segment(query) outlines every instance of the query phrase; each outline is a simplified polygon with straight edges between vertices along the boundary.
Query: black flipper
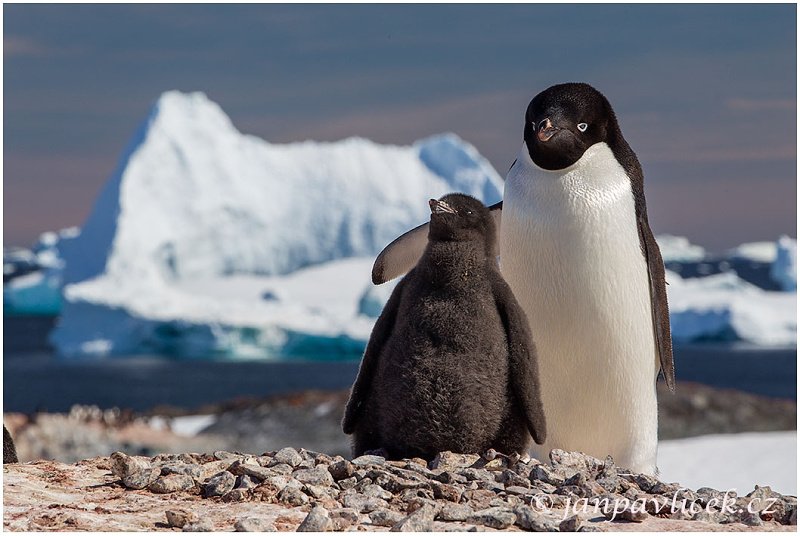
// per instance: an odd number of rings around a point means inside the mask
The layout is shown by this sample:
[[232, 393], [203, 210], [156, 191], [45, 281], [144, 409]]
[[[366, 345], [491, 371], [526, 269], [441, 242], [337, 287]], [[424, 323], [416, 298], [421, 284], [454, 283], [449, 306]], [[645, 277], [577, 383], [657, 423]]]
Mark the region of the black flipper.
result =
[[[375, 285], [382, 284], [406, 273], [414, 267], [423, 253], [428, 241], [428, 223], [424, 223], [398, 237], [383, 249], [376, 259], [372, 271], [372, 280]], [[502, 201], [489, 207], [494, 217], [497, 231], [499, 233], [502, 211]]]
[[541, 399], [538, 360], [527, 317], [515, 298], [509, 286], [499, 275], [493, 286], [495, 299], [507, 336], [509, 360], [510, 385], [514, 395], [523, 409], [527, 426], [531, 436], [537, 444], [542, 444], [546, 438], [546, 421]]
[[390, 335], [395, 324], [397, 314], [402, 293], [402, 288], [406, 280], [405, 279], [399, 282], [376, 322], [361, 362], [358, 374], [351, 391], [342, 422], [342, 429], [345, 434], [351, 434], [355, 431], [358, 420], [362, 412], [364, 403], [369, 393], [382, 349]]
[[668, 303], [666, 290], [665, 269], [660, 250], [645, 216], [640, 215], [637, 219], [640, 241], [647, 264], [649, 278], [654, 330], [656, 338], [656, 344], [662, 372], [666, 383], [671, 393], [675, 393], [675, 375]]

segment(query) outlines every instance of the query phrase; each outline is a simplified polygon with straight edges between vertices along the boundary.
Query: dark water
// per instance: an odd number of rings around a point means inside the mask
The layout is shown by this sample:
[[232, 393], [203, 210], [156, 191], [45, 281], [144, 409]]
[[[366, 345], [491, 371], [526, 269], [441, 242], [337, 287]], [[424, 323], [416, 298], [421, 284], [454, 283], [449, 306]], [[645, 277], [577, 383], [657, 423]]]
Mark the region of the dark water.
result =
[[[74, 404], [94, 404], [106, 409], [114, 406], [142, 411], [161, 405], [192, 408], [245, 396], [264, 397], [279, 393], [307, 389], [344, 389], [350, 387], [358, 371], [358, 361], [300, 361], [282, 362], [178, 361], [165, 358], [141, 356], [78, 362], [59, 361], [47, 347], [43, 335], [48, 331], [48, 319], [14, 319], [4, 318], [3, 410], [26, 413], [35, 411], [66, 412]], [[763, 349], [718, 345], [675, 348], [677, 382], [689, 381], [781, 398], [797, 399], [797, 354], [795, 349]]]

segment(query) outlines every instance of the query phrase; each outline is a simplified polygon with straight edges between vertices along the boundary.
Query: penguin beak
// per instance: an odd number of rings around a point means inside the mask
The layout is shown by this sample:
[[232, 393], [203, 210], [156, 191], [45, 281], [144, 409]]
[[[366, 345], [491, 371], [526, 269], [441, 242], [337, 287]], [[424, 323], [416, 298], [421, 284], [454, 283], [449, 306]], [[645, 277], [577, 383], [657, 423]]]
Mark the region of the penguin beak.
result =
[[429, 199], [429, 204], [432, 214], [448, 213], [452, 214], [456, 214], [456, 211], [451, 207], [445, 203], [445, 202], [433, 199]]
[[546, 142], [556, 133], [557, 127], [553, 126], [549, 118], [547, 118], [539, 122], [537, 126], [537, 135], [541, 142]]

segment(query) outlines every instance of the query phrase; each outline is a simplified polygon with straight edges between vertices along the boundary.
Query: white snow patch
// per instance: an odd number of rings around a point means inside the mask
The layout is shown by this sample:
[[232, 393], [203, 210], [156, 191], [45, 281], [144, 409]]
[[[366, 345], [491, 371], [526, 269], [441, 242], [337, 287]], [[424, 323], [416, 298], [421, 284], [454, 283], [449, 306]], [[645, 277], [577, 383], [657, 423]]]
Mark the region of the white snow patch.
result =
[[736, 259], [752, 260], [758, 262], [771, 263], [776, 259], [777, 251], [776, 243], [768, 241], [755, 242], [745, 243], [726, 251], [725, 258]]
[[188, 437], [193, 437], [219, 420], [217, 415], [188, 415], [190, 416], [173, 417], [170, 422], [170, 429], [177, 435]]
[[774, 281], [780, 285], [782, 290], [788, 292], [796, 292], [797, 288], [797, 240], [784, 235], [780, 237], [776, 244], [777, 251], [775, 260], [770, 269], [770, 276]]
[[710, 435], [691, 438], [663, 441], [659, 443], [658, 456], [659, 478], [665, 482], [679, 482], [683, 487], [695, 490], [701, 487], [710, 487], [720, 491], [735, 490], [741, 497], [753, 490], [755, 485], [770, 487], [781, 494], [797, 496], [797, 431], [781, 432], [728, 434]]

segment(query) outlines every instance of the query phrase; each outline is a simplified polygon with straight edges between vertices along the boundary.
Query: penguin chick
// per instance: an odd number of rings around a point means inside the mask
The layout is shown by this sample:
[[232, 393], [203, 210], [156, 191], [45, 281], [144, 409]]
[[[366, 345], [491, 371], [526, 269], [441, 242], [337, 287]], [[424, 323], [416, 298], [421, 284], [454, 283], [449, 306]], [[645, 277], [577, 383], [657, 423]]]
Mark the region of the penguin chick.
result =
[[419, 457], [430, 460], [440, 451], [476, 453], [494, 449], [503, 453], [527, 454], [531, 436], [540, 445], [546, 438], [545, 418], [540, 396], [537, 359], [526, 316], [499, 271], [495, 222], [486, 205], [465, 194], [449, 194], [438, 200], [430, 200], [431, 214], [427, 245], [419, 262], [398, 284], [375, 325], [348, 402], [342, 424], [344, 433], [353, 435], [352, 450], [354, 457], [369, 451], [384, 448], [392, 459]]

